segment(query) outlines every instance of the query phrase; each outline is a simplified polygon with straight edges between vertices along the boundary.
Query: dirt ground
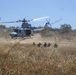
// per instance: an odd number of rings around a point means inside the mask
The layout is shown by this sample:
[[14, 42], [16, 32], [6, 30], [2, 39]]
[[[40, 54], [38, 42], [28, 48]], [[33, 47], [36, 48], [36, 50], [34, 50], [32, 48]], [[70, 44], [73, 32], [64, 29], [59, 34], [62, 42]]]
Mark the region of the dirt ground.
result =
[[69, 40], [63, 39], [59, 37], [60, 38], [56, 37], [51, 37], [53, 38], [49, 37], [45, 38], [47, 37], [42, 37], [39, 33], [37, 34], [36, 34], [30, 38], [31, 37], [25, 37], [25, 39], [17, 38], [19, 39], [15, 39], [7, 38], [9, 39], [1, 38], [0, 39], [0, 44], [5, 44], [18, 43], [19, 42], [21, 44], [32, 44], [34, 41], [36, 44], [40, 42], [41, 44], [42, 42], [42, 44], [46, 42], [47, 43], [55, 44], [56, 43], [60, 46], [69, 46], [76, 47], [76, 40], [74, 39]]

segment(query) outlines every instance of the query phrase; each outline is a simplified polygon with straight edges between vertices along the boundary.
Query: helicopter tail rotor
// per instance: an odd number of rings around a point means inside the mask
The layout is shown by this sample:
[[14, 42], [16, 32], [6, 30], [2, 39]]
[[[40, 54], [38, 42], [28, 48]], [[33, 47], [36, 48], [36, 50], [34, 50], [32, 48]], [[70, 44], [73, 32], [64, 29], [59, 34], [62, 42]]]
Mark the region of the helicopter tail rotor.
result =
[[50, 18], [49, 20], [45, 20], [47, 21], [45, 25], [46, 26], [50, 25], [51, 28], [51, 25], [56, 23], [62, 20], [62, 18], [61, 18], [59, 19], [54, 22], [50, 23]]

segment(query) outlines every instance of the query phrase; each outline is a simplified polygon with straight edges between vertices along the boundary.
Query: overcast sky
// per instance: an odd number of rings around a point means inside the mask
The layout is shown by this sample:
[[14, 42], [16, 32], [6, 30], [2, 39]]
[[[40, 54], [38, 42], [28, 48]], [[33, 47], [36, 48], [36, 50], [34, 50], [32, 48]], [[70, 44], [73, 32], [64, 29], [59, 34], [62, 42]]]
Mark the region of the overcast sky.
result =
[[[32, 19], [41, 17], [50, 16], [50, 23], [51, 23], [61, 18], [62, 18], [62, 20], [52, 25], [52, 27], [57, 28], [59, 28], [61, 24], [70, 24], [74, 30], [75, 28], [76, 30], [76, 0], [0, 0], [0, 15], [1, 19], [0, 22], [6, 21], [4, 22], [10, 21], [14, 21], [21, 20], [25, 18], [29, 20]], [[44, 26], [46, 22], [46, 19], [45, 19], [41, 21], [31, 22], [29, 23], [33, 26]], [[21, 26], [21, 23], [17, 23], [13, 24], [9, 23], [11, 24], [5, 24], [3, 25], [10, 26], [15, 26], [13, 25], [17, 26]], [[48, 18], [47, 20], [49, 20]]]

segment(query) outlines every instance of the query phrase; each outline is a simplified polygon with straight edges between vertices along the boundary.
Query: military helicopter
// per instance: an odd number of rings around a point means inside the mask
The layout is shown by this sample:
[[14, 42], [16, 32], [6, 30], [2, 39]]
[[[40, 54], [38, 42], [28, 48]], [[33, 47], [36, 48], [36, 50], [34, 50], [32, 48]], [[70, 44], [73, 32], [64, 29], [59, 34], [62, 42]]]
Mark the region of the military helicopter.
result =
[[34, 31], [39, 31], [43, 30], [43, 28], [37, 29], [36, 27], [32, 27], [31, 24], [30, 24], [27, 22], [37, 21], [47, 18], [51, 17], [49, 16], [45, 16], [47, 17], [43, 17], [29, 20], [24, 19], [22, 20], [14, 21], [4, 22], [0, 22], [1, 23], [17, 23], [22, 22], [22, 23], [21, 27], [17, 27], [12, 30], [12, 32], [10, 32], [9, 36], [10, 34], [11, 38], [16, 38], [14, 37], [18, 38], [16, 37], [22, 37], [22, 38], [26, 37], [30, 37], [34, 35]]

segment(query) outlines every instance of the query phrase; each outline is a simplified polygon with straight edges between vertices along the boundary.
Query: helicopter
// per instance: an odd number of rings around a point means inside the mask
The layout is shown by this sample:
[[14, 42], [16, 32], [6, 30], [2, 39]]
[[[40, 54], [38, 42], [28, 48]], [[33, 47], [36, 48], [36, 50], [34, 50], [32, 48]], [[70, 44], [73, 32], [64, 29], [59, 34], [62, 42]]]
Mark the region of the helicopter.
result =
[[22, 23], [21, 27], [17, 27], [13, 28], [12, 32], [9, 33], [9, 34], [12, 39], [15, 38], [20, 37], [24, 38], [25, 37], [29, 37], [34, 36], [34, 32], [43, 30], [43, 28], [38, 29], [38, 28], [30, 26], [32, 25], [27, 22], [37, 21], [47, 18], [51, 17], [49, 16], [45, 16], [47, 17], [35, 18], [37, 19], [26, 20], [25, 18], [22, 20], [14, 21], [4, 22], [0, 22], [1, 23], [17, 23], [22, 22]]
[[48, 21], [47, 19], [44, 27], [44, 29], [53, 28], [50, 26], [62, 20], [62, 18], [61, 18], [57, 20], [51, 23], [50, 22], [50, 18]]

